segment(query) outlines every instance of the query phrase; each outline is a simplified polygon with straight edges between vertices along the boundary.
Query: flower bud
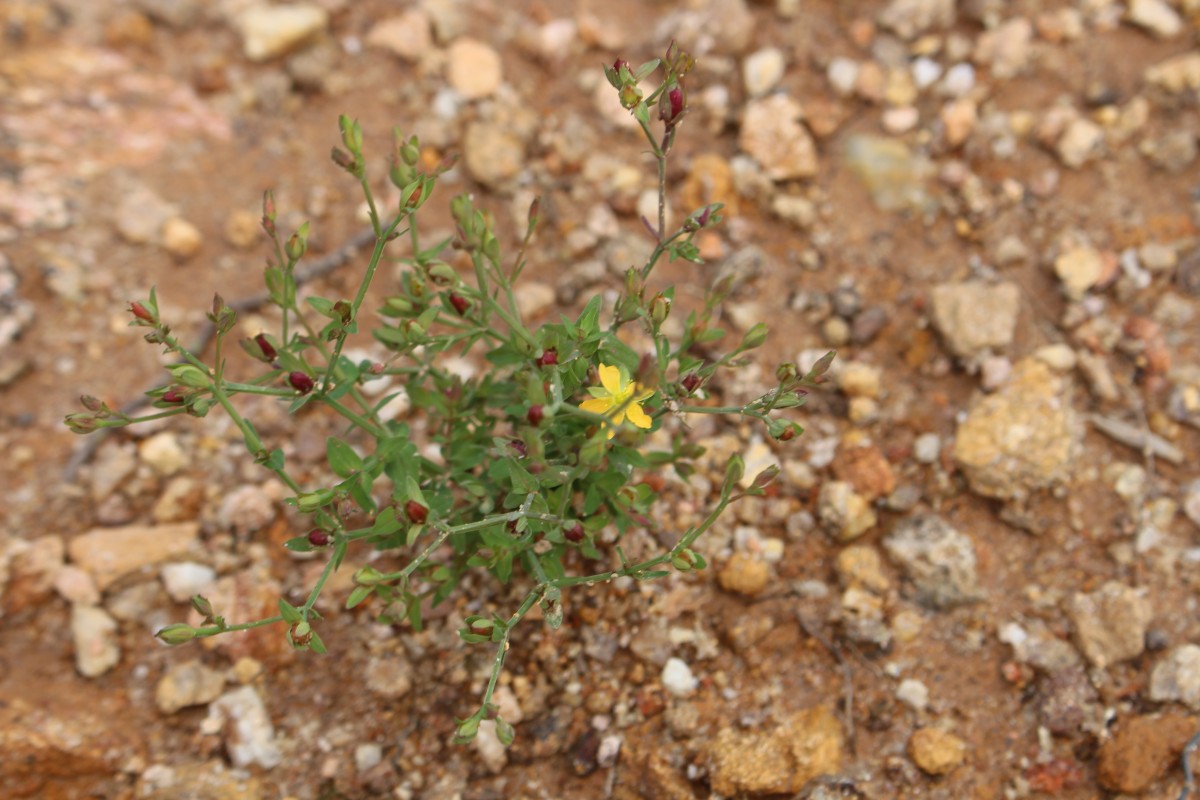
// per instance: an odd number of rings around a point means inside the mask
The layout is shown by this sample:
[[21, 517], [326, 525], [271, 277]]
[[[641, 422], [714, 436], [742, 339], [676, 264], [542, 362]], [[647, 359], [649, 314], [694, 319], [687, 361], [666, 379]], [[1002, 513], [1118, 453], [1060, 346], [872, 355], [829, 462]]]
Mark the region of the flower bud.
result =
[[254, 340], [261, 349], [266, 359], [273, 361], [277, 356], [277, 352], [264, 333], [260, 333], [254, 337]]
[[569, 542], [578, 543], [584, 540], [585, 534], [583, 527], [580, 522], [576, 521], [572, 526], [563, 530], [563, 535]]
[[288, 258], [293, 262], [300, 260], [307, 250], [307, 241], [309, 229], [309, 223], [305, 222], [288, 240], [285, 246], [285, 251]]
[[650, 315], [653, 322], [657, 325], [661, 325], [667, 318], [670, 312], [671, 306], [671, 300], [661, 293], [657, 293], [651, 301], [650, 308]]
[[643, 93], [635, 84], [628, 84], [620, 89], [619, 98], [622, 106], [626, 109], [634, 109], [642, 99]]
[[197, 594], [191, 597], [190, 601], [193, 608], [202, 616], [207, 619], [210, 619], [215, 615], [210, 601], [202, 595]]
[[466, 312], [470, 309], [471, 305], [469, 301], [458, 293], [451, 293], [448, 298], [450, 303], [460, 316], [465, 316]]
[[167, 368], [177, 382], [185, 386], [195, 388], [208, 388], [211, 384], [210, 379], [206, 372], [191, 364], [177, 364]]
[[156, 324], [156, 320], [153, 314], [140, 302], [134, 301], [129, 304], [129, 311], [138, 319], [144, 322], [152, 324]]
[[98, 412], [104, 408], [104, 402], [95, 397], [90, 395], [84, 395], [80, 397], [81, 405], [89, 411]]
[[160, 398], [162, 402], [173, 404], [183, 404], [186, 400], [186, 395], [177, 388], [173, 387], [167, 390]]
[[192, 626], [182, 623], [178, 623], [161, 628], [155, 635], [167, 644], [172, 645], [182, 644], [192, 640], [196, 637], [196, 631]]
[[690, 373], [681, 380], [681, 385], [685, 390], [689, 394], [693, 393], [696, 389], [700, 387], [702, 380], [697, 373]]
[[410, 167], [415, 167], [420, 158], [419, 140], [415, 135], [411, 137], [398, 148], [398, 153], [402, 162]]
[[412, 523], [420, 525], [426, 522], [428, 515], [428, 507], [415, 500], [409, 499], [405, 505], [405, 512], [408, 518]]
[[314, 491], [306, 492], [298, 495], [296, 499], [299, 510], [305, 513], [310, 513], [315, 511], [332, 502], [334, 495], [333, 489], [320, 489]]
[[289, 632], [294, 647], [305, 647], [311, 642], [313, 635], [310, 623], [301, 621], [292, 625]]
[[658, 103], [660, 120], [669, 128], [674, 127], [684, 115], [686, 95], [681, 85], [676, 84], [660, 96]]
[[458, 283], [459, 279], [458, 274], [451, 265], [443, 261], [435, 261], [428, 266], [427, 273], [431, 281], [439, 284], [448, 286]]
[[306, 394], [312, 391], [315, 385], [313, 378], [301, 371], [291, 371], [288, 376], [288, 381], [292, 388], [302, 394]]
[[522, 458], [528, 457], [528, 447], [524, 441], [518, 439], [514, 439], [508, 442], [509, 447]]
[[798, 378], [798, 370], [795, 364], [791, 362], [786, 362], [778, 366], [775, 373], [777, 381], [782, 384], [790, 384]]
[[546, 348], [537, 360], [537, 364], [542, 367], [555, 365], [558, 364], [558, 354], [556, 348]]
[[307, 534], [307, 539], [310, 545], [314, 547], [322, 547], [326, 546], [330, 543], [331, 538], [328, 532], [318, 529], [314, 529]]
[[526, 418], [529, 423], [535, 427], [540, 425], [544, 418], [544, 407], [540, 404], [534, 404], [527, 410]]

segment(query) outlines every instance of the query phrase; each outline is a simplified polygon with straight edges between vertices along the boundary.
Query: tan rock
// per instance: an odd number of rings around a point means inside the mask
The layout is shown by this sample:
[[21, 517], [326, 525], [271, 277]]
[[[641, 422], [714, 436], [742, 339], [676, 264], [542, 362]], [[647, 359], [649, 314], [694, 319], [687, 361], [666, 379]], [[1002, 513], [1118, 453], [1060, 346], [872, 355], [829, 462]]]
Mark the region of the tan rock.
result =
[[199, 252], [203, 244], [203, 235], [197, 227], [187, 220], [180, 217], [172, 217], [165, 222], [162, 231], [162, 241], [164, 249], [177, 259], [184, 260], [190, 259]]
[[794, 714], [773, 730], [764, 732], [748, 732], [733, 728], [722, 729], [708, 745], [706, 751], [712, 789], [722, 796], [777, 794], [796, 794], [810, 779], [835, 772], [840, 768], [843, 758], [844, 740], [841, 724], [830, 710], [824, 707], [815, 707]]
[[1152, 606], [1144, 593], [1114, 581], [1110, 581], [1091, 594], [1075, 593], [1069, 601], [1068, 609], [1080, 649], [1092, 664], [1099, 669], [1137, 657], [1143, 652], [1145, 634], [1153, 614]]
[[996, 393], [983, 398], [971, 408], [966, 419], [959, 425], [954, 446], [954, 457], [963, 470], [973, 490], [982, 495], [1004, 499], [1016, 498], [1067, 481], [1072, 474], [1082, 435], [1082, 431], [1067, 394], [1068, 381], [1044, 363], [1035, 359], [1025, 359], [1015, 365], [1009, 383]]
[[771, 180], [780, 181], [812, 177], [817, 173], [818, 165], [816, 149], [811, 135], [801, 122], [803, 111], [798, 102], [784, 94], [775, 94], [766, 98], [747, 103], [742, 117], [739, 146], [759, 163]]
[[1194, 733], [1199, 723], [1195, 717], [1186, 717], [1174, 712], [1162, 715], [1147, 715], [1121, 721], [1115, 734], [1102, 745], [1099, 756], [1098, 779], [1101, 786], [1111, 791], [1132, 794], [1140, 794], [1161, 777], [1176, 763], [1185, 744]]
[[199, 524], [194, 522], [152, 526], [135, 525], [117, 528], [96, 528], [70, 541], [67, 550], [71, 560], [92, 575], [98, 588], [102, 591], [124, 576], [182, 555], [196, 542], [199, 534]]
[[767, 564], [747, 553], [735, 553], [717, 575], [721, 586], [727, 591], [748, 596], [757, 595], [765, 589], [770, 579], [770, 571]]
[[962, 740], [953, 734], [937, 728], [923, 728], [914, 732], [909, 741], [908, 750], [913, 760], [920, 769], [930, 775], [944, 775], [950, 773], [964, 761], [966, 754], [966, 745]]
[[481, 99], [494, 94], [501, 84], [503, 79], [501, 57], [492, 47], [481, 41], [464, 37], [455, 41], [447, 51], [448, 81], [453, 88], [469, 100]]
[[878, 594], [888, 591], [891, 582], [883, 571], [881, 555], [876, 548], [868, 545], [855, 545], [846, 548], [838, 554], [835, 564], [839, 579], [845, 588], [860, 586]]

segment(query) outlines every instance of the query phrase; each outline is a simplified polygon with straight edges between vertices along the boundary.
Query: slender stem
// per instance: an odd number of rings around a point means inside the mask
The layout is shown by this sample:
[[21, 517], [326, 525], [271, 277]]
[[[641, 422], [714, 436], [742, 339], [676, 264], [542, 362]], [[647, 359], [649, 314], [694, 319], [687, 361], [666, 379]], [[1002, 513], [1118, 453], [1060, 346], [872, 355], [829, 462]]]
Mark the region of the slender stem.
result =
[[300, 610], [307, 620], [309, 613], [314, 606], [321, 593], [326, 582], [332, 574], [334, 570], [334, 566], [338, 559], [332, 552], [322, 572], [322, 573], [316, 582], [307, 600]]
[[207, 637], [219, 634], [252, 629], [266, 626], [278, 623], [284, 621], [283, 615], [276, 615], [272, 617], [245, 623], [233, 625], [200, 627], [194, 629], [196, 637]]
[[384, 439], [388, 437], [388, 432], [370, 420], [348, 408], [332, 398], [325, 397], [320, 399], [339, 414], [377, 439]]

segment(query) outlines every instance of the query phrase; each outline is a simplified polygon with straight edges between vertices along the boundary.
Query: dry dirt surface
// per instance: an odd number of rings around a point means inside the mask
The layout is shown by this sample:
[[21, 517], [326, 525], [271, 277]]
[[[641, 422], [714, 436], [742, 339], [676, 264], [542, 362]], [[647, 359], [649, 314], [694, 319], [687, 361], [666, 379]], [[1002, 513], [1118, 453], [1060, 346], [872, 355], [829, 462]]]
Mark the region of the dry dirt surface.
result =
[[[0, 796], [7, 798], [893, 798], [1178, 797], [1186, 782], [1180, 752], [1200, 727], [1200, 431], [1200, 166], [1200, 4], [1193, 0], [770, 0], [404, 0], [306, 0], [0, 0]], [[832, 381], [800, 415], [808, 432], [792, 443], [764, 442], [760, 430], [697, 423], [691, 433], [715, 453], [784, 467], [770, 497], [740, 505], [699, 545], [711, 562], [705, 573], [568, 591], [566, 624], [557, 633], [531, 618], [517, 631], [498, 699], [518, 738], [506, 751], [488, 731], [470, 748], [450, 745], [455, 719], [475, 709], [492, 653], [460, 644], [454, 631], [466, 613], [510, 610], [525, 590], [472, 576], [419, 633], [341, 607], [350, 578], [340, 572], [321, 603], [328, 656], [291, 652], [277, 627], [170, 649], [151, 634], [188, 616], [187, 596], [200, 590], [233, 622], [272, 614], [280, 594], [298, 603], [320, 567], [280, 548], [303, 524], [219, 416], [109, 435], [90, 451], [61, 424], [86, 392], [121, 406], [163, 380], [157, 352], [128, 327], [127, 303], [156, 286], [165, 313], [190, 337], [216, 291], [231, 301], [258, 293], [267, 250], [256, 229], [262, 190], [274, 187], [285, 231], [312, 220], [312, 259], [334, 254], [363, 227], [356, 188], [328, 159], [339, 112], [361, 119], [380, 176], [394, 126], [419, 135], [428, 161], [463, 154], [428, 205], [431, 227], [448, 231], [447, 200], [468, 191], [515, 232], [536, 195], [545, 211], [525, 292], [535, 315], [577, 310], [597, 292], [614, 299], [623, 271], [649, 250], [638, 216], [654, 193], [653, 165], [603, 79], [601, 64], [659, 56], [673, 37], [699, 60], [669, 177], [675, 215], [721, 199], [729, 220], [701, 242], [707, 265], [671, 265], [655, 278], [693, 304], [720, 270], [734, 270], [739, 289], [721, 310], [731, 336], [762, 320], [773, 328], [759, 366], [714, 391], [730, 402], [768, 386], [775, 363], [839, 350]], [[319, 476], [328, 420], [259, 404], [260, 431]], [[687, 524], [711, 503], [709, 475], [669, 488], [657, 529]], [[315, 284], [327, 296], [354, 291], [362, 250]], [[267, 311], [251, 309], [240, 324], [253, 336]], [[625, 546], [650, 550], [652, 532], [634, 531]]]

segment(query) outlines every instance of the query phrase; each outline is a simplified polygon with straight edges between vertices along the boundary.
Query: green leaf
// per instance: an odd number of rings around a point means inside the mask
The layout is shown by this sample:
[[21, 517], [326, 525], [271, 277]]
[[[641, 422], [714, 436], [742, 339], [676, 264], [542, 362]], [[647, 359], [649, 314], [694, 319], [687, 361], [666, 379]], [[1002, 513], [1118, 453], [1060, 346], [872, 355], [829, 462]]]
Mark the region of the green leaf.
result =
[[294, 552], [310, 552], [314, 549], [309, 541], [308, 536], [302, 536], [289, 539], [284, 544], [285, 549]]
[[285, 621], [293, 624], [302, 622], [304, 618], [300, 610], [286, 601], [286, 600], [280, 597], [278, 606], [282, 617]]
[[598, 332], [598, 324], [599, 316], [602, 306], [602, 299], [600, 295], [596, 295], [590, 300], [581, 313], [576, 324], [586, 338]]
[[311, 634], [311, 638], [308, 647], [308, 649], [317, 654], [327, 654], [327, 649], [319, 635], [314, 630]]
[[362, 603], [368, 597], [374, 592], [374, 586], [358, 586], [351, 592], [346, 601], [345, 608], [351, 609]]
[[373, 523], [371, 529], [372, 535], [389, 535], [401, 529], [403, 525], [397, 518], [396, 511], [393, 506], [388, 506], [379, 513]]
[[335, 437], [328, 437], [326, 452], [329, 464], [334, 473], [343, 478], [347, 477], [363, 468], [363, 462], [360, 456], [345, 442]]
[[721, 493], [722, 499], [727, 499], [736, 489], [744, 474], [744, 461], [740, 455], [734, 454], [727, 463], [724, 481]]
[[320, 314], [327, 317], [332, 317], [337, 316], [333, 310], [334, 302], [325, 298], [317, 296], [306, 297], [306, 302], [315, 310]]
[[539, 602], [546, 623], [552, 630], [556, 630], [562, 625], [564, 613], [561, 598], [561, 590], [556, 586], [548, 586]]

